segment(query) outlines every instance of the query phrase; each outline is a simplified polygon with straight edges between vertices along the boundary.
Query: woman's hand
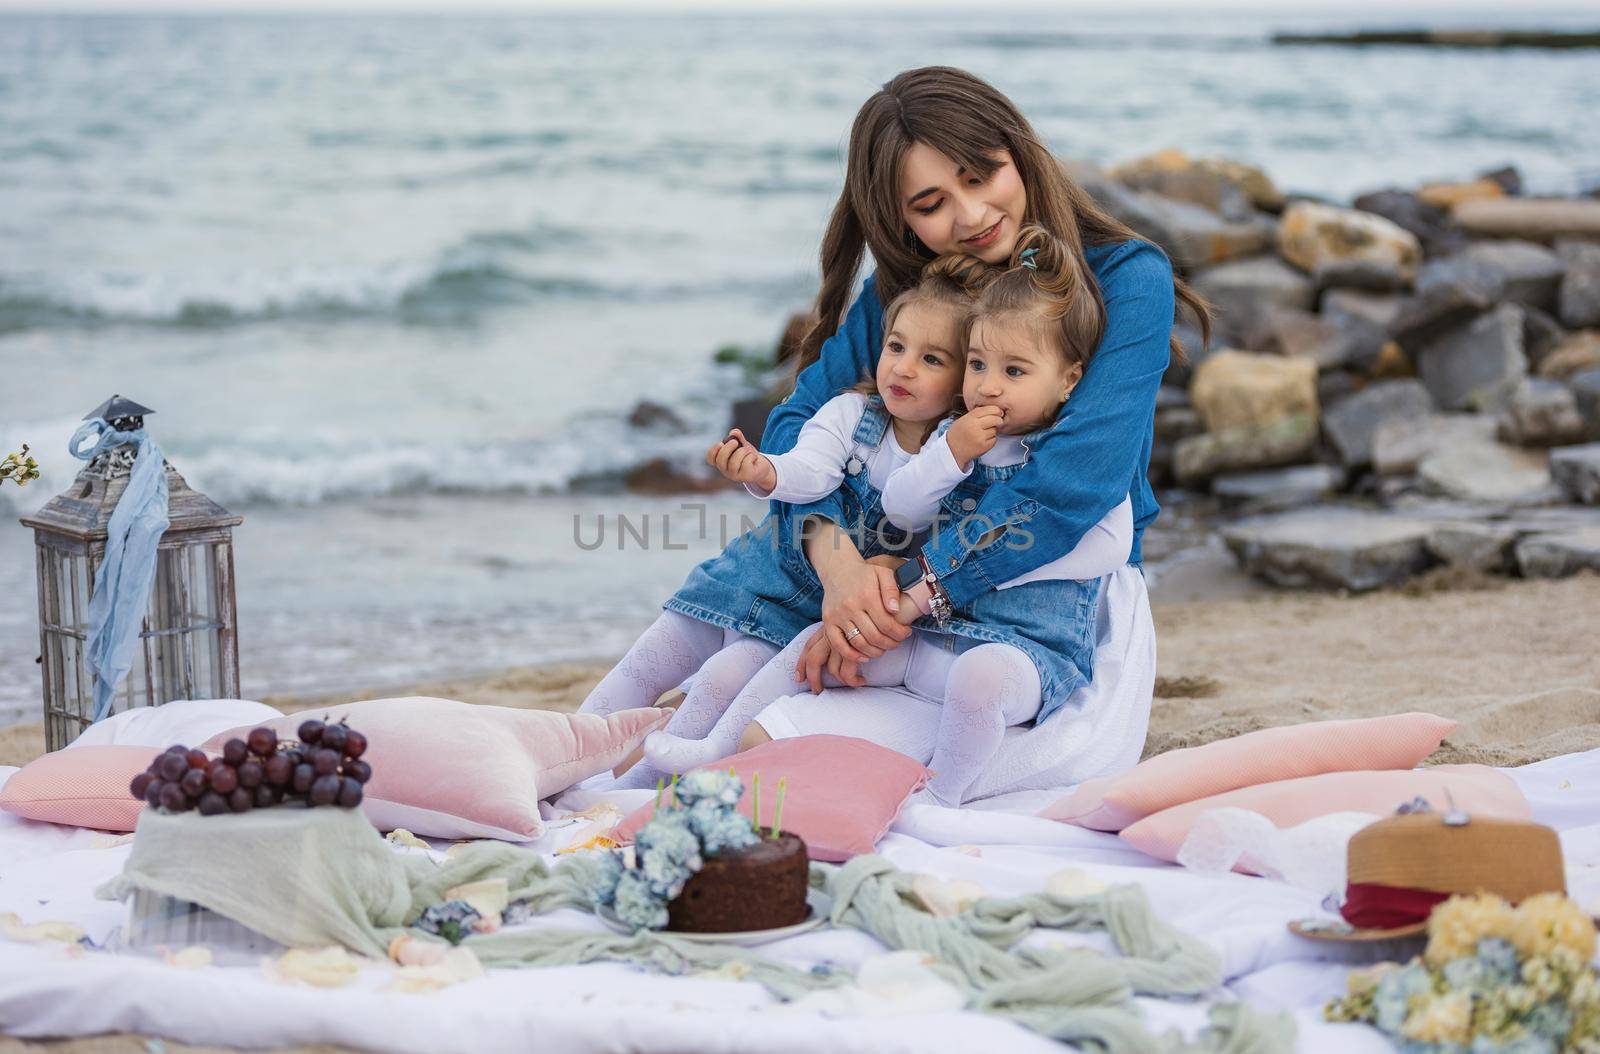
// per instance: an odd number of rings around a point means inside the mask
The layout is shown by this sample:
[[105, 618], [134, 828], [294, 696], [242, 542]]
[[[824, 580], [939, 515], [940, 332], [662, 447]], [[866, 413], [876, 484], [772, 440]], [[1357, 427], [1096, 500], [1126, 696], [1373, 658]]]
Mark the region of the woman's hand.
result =
[[[815, 526], [805, 541], [805, 552], [822, 582], [824, 593], [822, 607], [823, 633], [832, 652], [838, 653], [841, 661], [857, 665], [894, 648], [910, 634], [909, 628], [899, 623], [900, 592], [892, 570], [882, 561], [864, 561], [847, 532], [831, 521], [814, 520]], [[817, 658], [813, 664], [818, 672], [827, 660], [816, 640]]]
[[712, 446], [706, 454], [706, 462], [730, 481], [747, 485], [769, 495], [778, 482], [774, 464], [736, 428], [731, 430], [728, 437]]

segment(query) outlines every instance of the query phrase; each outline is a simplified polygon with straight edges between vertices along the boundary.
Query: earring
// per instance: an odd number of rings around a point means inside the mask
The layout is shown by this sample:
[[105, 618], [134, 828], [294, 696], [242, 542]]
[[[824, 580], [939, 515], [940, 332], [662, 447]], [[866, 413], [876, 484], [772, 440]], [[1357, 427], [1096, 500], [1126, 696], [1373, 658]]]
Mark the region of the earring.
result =
[[903, 230], [902, 242], [910, 252], [919, 256], [926, 256], [930, 254], [913, 230], [908, 227]]

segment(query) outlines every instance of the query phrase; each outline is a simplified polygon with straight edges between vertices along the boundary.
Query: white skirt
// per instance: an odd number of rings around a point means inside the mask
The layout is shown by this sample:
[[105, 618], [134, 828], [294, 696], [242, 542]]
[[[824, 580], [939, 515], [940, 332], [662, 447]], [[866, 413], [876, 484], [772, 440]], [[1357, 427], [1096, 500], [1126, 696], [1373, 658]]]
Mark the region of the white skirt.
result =
[[[1009, 727], [1000, 749], [968, 793], [968, 800], [1017, 791], [1063, 787], [1124, 771], [1138, 762], [1147, 735], [1156, 669], [1156, 639], [1143, 572], [1127, 564], [1108, 577], [1099, 607], [1093, 680], [1073, 693], [1065, 707], [1041, 724]], [[755, 719], [774, 740], [813, 734], [845, 735], [865, 739], [928, 763], [932, 756], [942, 709], [941, 703], [910, 687], [827, 688], [815, 696], [808, 691], [774, 701]]]

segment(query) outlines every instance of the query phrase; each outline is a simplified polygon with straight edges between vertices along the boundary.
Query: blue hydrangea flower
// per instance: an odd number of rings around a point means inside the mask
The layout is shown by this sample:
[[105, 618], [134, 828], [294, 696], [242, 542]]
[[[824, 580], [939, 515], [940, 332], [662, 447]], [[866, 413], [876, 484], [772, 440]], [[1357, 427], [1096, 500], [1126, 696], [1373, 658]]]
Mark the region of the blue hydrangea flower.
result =
[[618, 849], [595, 855], [595, 885], [590, 891], [594, 903], [599, 906], [605, 906], [613, 903], [617, 884], [624, 870], [622, 854]]
[[687, 807], [710, 799], [731, 808], [737, 805], [743, 793], [742, 780], [736, 775], [723, 770], [702, 768], [679, 778], [676, 788], [677, 799]]
[[687, 810], [690, 828], [700, 839], [704, 853], [713, 855], [724, 850], [736, 850], [756, 843], [759, 839], [749, 819], [717, 798], [702, 798]]
[[1499, 1041], [1484, 1035], [1476, 1036], [1468, 1049], [1470, 1054], [1557, 1054], [1558, 1046], [1544, 1037], [1527, 1034], [1514, 1039]]
[[1564, 1004], [1556, 1002], [1547, 1002], [1538, 1005], [1528, 1012], [1522, 1023], [1529, 1033], [1557, 1042], [1564, 1042], [1572, 1027], [1572, 1016], [1570, 1011]]
[[663, 814], [643, 827], [636, 838], [638, 869], [656, 895], [668, 899], [677, 896], [683, 885], [702, 865], [700, 841], [691, 829], [685, 816], [686, 810], [674, 810]]
[[1431, 981], [1427, 970], [1415, 961], [1402, 968], [1391, 971], [1382, 976], [1373, 995], [1374, 1023], [1377, 1028], [1391, 1036], [1398, 1035], [1408, 1013], [1408, 1002], [1412, 996], [1431, 991]]
[[1510, 943], [1500, 938], [1485, 938], [1479, 941], [1477, 948], [1477, 958], [1503, 978], [1503, 983], [1513, 983], [1520, 978], [1520, 967], [1516, 952]]
[[[1503, 959], [1491, 950], [1491, 954], [1486, 958], [1481, 954], [1448, 962], [1440, 970], [1450, 989], [1482, 994], [1486, 994], [1513, 982], [1518, 975], [1501, 969]], [[1514, 967], [1515, 959], [1513, 951], [1512, 962]], [[1489, 943], [1483, 940], [1480, 945]]]
[[624, 923], [636, 929], [663, 929], [668, 921], [668, 912], [665, 900], [656, 895], [641, 872], [636, 870], [628, 870], [621, 875], [615, 888], [614, 901], [617, 917]]

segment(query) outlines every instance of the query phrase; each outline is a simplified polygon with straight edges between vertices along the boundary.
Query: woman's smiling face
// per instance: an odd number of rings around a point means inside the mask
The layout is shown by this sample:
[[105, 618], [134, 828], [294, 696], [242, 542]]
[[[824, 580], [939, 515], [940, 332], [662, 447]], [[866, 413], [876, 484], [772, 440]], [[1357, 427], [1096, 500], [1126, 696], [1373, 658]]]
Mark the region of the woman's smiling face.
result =
[[991, 265], [1009, 261], [1026, 208], [1026, 191], [1010, 152], [1002, 150], [989, 154], [1000, 166], [986, 180], [926, 144], [917, 142], [907, 152], [902, 162], [899, 188], [903, 219], [924, 245], [938, 255], [955, 252], [967, 253]]

